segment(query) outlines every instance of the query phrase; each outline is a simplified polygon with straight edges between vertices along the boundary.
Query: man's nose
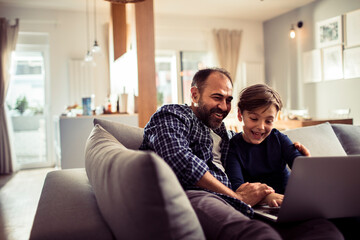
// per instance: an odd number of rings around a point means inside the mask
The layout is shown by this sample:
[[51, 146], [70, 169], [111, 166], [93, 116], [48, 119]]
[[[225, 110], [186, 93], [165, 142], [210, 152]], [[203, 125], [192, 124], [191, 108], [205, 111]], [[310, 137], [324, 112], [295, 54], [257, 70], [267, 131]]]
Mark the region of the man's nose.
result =
[[223, 111], [227, 111], [228, 109], [227, 103], [226, 100], [222, 100], [224, 101], [221, 101], [218, 105], [219, 108]]

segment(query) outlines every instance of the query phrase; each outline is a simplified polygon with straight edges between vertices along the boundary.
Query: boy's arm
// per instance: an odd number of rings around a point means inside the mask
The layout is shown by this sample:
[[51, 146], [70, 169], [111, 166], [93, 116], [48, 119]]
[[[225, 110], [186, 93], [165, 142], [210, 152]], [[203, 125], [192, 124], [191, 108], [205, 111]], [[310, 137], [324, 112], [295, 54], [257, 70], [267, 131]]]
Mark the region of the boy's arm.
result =
[[294, 142], [294, 145], [297, 150], [304, 156], [309, 156], [307, 157], [311, 156], [310, 151], [303, 145], [299, 142]]
[[231, 183], [232, 187], [234, 191], [237, 189], [244, 183], [244, 179], [240, 162], [241, 161], [240, 157], [239, 148], [240, 147], [236, 145], [235, 137], [230, 143], [227, 157], [225, 165], [225, 170], [228, 177]]
[[291, 168], [292, 168], [293, 162], [296, 157], [301, 156], [309, 156], [310, 154], [309, 150], [304, 146], [298, 142], [293, 143], [289, 138], [287, 135], [281, 133], [279, 137], [281, 143], [281, 147], [282, 155], [289, 166]]

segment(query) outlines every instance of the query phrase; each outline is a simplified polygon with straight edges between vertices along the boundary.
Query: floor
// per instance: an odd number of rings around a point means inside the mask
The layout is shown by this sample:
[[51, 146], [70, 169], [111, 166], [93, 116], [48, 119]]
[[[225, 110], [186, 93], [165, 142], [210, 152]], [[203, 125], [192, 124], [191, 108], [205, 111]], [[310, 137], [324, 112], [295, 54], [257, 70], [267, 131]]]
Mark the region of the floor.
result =
[[13, 132], [14, 142], [14, 148], [16, 155], [16, 160], [18, 164], [28, 164], [46, 161], [46, 144], [45, 131], [41, 129], [36, 130], [26, 131], [17, 131]]
[[56, 170], [53, 168], [44, 168], [38, 169], [23, 170], [11, 175], [0, 175], [0, 240], [24, 240], [29, 239], [31, 229], [37, 206], [46, 174], [51, 171]]

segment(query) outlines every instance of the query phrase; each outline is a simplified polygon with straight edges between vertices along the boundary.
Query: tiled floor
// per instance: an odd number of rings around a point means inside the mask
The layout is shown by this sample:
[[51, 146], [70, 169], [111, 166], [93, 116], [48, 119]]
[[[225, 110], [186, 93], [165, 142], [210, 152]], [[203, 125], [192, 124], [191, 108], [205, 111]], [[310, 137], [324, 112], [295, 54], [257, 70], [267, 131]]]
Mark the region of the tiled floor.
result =
[[31, 228], [45, 177], [48, 172], [55, 170], [54, 168], [45, 168], [41, 169], [23, 170], [11, 175], [0, 175], [0, 240], [24, 240], [29, 239]]

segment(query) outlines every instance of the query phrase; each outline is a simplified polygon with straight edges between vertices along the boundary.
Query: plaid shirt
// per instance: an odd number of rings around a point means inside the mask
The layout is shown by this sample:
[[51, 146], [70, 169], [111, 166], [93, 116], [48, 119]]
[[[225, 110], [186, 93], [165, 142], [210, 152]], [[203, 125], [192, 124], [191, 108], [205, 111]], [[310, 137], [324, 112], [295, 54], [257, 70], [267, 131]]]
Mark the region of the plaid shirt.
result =
[[[196, 184], [204, 174], [208, 171], [223, 184], [231, 189], [231, 184], [226, 174], [212, 163], [213, 155], [212, 151], [213, 147], [213, 141], [210, 133], [210, 129], [198, 119], [189, 106], [172, 104], [161, 107], [151, 118], [144, 130], [144, 139], [140, 149], [145, 150], [153, 150], [167, 162], [173, 170], [182, 186], [186, 190], [195, 189], [199, 189]], [[222, 138], [221, 145], [221, 161], [224, 166], [229, 146], [229, 141], [235, 132], [227, 131], [223, 122], [221, 127], [213, 131]], [[214, 193], [221, 197], [238, 210], [249, 216], [253, 216], [253, 210], [245, 203], [232, 197], [222, 194]]]

